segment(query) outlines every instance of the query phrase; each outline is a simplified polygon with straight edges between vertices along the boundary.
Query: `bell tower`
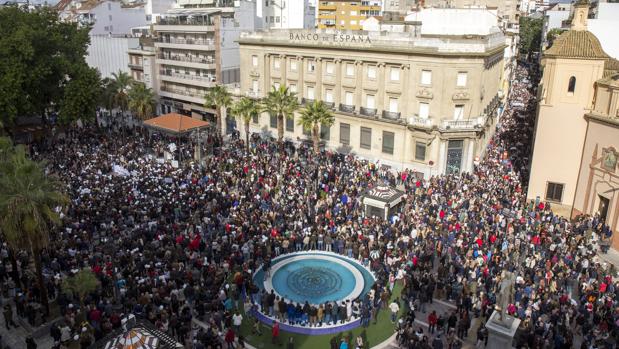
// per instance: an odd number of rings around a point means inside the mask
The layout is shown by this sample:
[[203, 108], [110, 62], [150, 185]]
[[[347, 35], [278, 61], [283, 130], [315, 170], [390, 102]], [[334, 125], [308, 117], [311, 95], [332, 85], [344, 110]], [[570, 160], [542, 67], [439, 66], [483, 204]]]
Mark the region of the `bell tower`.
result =
[[587, 30], [587, 24], [589, 9], [589, 4], [588, 0], [579, 0], [574, 6], [574, 12], [572, 21], [570, 30], [583, 31]]

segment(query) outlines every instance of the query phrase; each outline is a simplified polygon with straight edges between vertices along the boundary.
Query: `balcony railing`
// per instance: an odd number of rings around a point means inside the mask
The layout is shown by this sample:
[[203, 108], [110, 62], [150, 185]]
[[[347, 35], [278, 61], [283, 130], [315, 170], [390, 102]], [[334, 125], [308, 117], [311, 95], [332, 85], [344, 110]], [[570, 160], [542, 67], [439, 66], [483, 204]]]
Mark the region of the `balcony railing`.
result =
[[129, 63], [128, 66], [133, 69], [143, 70], [143, 65], [141, 64]]
[[188, 74], [184, 74], [167, 71], [160, 71], [160, 75], [168, 76], [178, 78], [189, 80], [199, 81], [206, 82], [216, 82], [216, 78], [213, 76], [205, 76]]
[[396, 112], [384, 111], [382, 113], [382, 117], [386, 119], [396, 120], [400, 119], [401, 114], [400, 112]]
[[160, 59], [171, 60], [187, 62], [195, 63], [210, 64], [214, 64], [215, 60], [211, 58], [195, 57], [190, 56], [170, 55], [159, 54], [157, 57]]
[[302, 98], [301, 103], [305, 105], [308, 105], [314, 103], [315, 99], [306, 98]]
[[354, 113], [355, 109], [355, 106], [351, 105], [343, 104], [339, 104], [339, 109], [341, 112], [350, 113]]
[[260, 90], [250, 90], [246, 92], [247, 97], [254, 98], [260, 98]]
[[157, 25], [186, 25], [209, 26], [214, 26], [214, 21], [210, 17], [206, 19], [202, 18], [185, 19], [175, 18], [162, 18], [157, 21]]
[[374, 108], [360, 107], [360, 111], [359, 109], [360, 114], [367, 116], [375, 116], [377, 113], [377, 109]]
[[433, 119], [431, 118], [423, 118], [416, 115], [417, 116], [409, 117], [407, 122], [411, 125], [419, 126], [424, 127], [432, 127], [434, 123]]
[[483, 117], [478, 117], [480, 118], [476, 118], [464, 120], [444, 120], [441, 126], [445, 129], [468, 130], [483, 127]]
[[335, 107], [335, 103], [333, 102], [323, 102], [325, 106], [326, 106], [331, 109], [334, 109]]
[[201, 45], [213, 45], [215, 44], [214, 40], [204, 39], [197, 39], [189, 38], [185, 39], [167, 38], [166, 38], [161, 37], [156, 40], [156, 42], [163, 43], [180, 44]]
[[161, 91], [177, 94], [182, 95], [199, 98], [204, 98], [206, 91], [202, 91], [198, 92], [180, 88], [176, 88], [167, 86], [161, 86]]

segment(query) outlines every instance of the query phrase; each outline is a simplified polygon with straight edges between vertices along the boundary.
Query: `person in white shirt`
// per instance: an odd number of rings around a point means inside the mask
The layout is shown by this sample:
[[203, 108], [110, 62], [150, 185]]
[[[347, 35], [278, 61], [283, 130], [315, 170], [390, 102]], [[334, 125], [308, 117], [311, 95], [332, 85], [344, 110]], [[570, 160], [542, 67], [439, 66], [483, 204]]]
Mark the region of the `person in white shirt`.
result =
[[240, 328], [242, 323], [243, 317], [237, 310], [236, 312], [232, 318], [235, 331], [237, 334], [240, 333]]
[[398, 313], [400, 309], [399, 305], [396, 298], [389, 306], [389, 307], [391, 311], [391, 322], [394, 323], [396, 322]]

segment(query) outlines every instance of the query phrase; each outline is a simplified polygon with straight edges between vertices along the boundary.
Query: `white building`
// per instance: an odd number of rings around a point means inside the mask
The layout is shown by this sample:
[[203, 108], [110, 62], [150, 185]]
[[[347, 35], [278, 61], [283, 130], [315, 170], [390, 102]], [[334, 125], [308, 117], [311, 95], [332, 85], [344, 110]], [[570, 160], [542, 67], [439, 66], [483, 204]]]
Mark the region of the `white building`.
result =
[[311, 4], [309, 0], [256, 0], [256, 12], [257, 20], [262, 24], [257, 26], [258, 28], [271, 29], [307, 29], [314, 28], [315, 24], [316, 12], [315, 7]]
[[571, 4], [568, 3], [566, 4], [557, 3], [552, 5], [543, 11], [544, 17], [544, 22], [542, 32], [542, 47], [547, 47], [549, 43], [547, 41], [547, 35], [550, 30], [555, 29], [564, 29], [564, 23], [567, 25], [572, 9]]
[[96, 68], [100, 71], [102, 78], [111, 77], [111, 74], [120, 71], [129, 73], [128, 65], [129, 59], [126, 53], [130, 48], [138, 46], [138, 38], [125, 35], [118, 36], [112, 35], [90, 35], [91, 44], [88, 48], [88, 53], [86, 60], [89, 66]]
[[168, 10], [172, 8], [176, 2], [176, 0], [146, 0], [145, 6], [146, 20], [152, 23], [156, 23], [157, 18], [159, 17]]
[[108, 1], [86, 0], [84, 1], [62, 1], [58, 3], [57, 7], [61, 19], [72, 22], [76, 22], [82, 25], [90, 25], [92, 28], [89, 35], [102, 35], [106, 34], [117, 35], [131, 34], [131, 28], [150, 24], [147, 20], [144, 4], [126, 5], [118, 1]]
[[589, 19], [588, 24], [588, 30], [594, 34], [599, 40], [605, 52], [612, 57], [619, 58], [619, 41], [616, 36], [619, 25], [619, 3], [598, 3], [597, 18]]

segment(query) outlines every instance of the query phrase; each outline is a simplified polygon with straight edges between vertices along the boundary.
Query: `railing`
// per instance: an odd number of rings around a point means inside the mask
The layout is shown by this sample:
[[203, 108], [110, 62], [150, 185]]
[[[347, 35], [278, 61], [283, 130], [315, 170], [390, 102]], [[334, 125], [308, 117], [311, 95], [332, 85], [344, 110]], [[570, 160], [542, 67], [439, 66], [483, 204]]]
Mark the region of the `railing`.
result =
[[163, 18], [158, 21], [157, 20], [157, 25], [196, 25], [213, 26], [214, 24], [213, 20], [207, 19], [209, 20], [199, 19], [183, 20], [176, 18]]
[[459, 120], [444, 120], [442, 123], [442, 128], [447, 129], [452, 129], [465, 130], [479, 128], [483, 126], [481, 118], [473, 118], [475, 119]]
[[315, 99], [306, 98], [302, 98], [301, 102], [302, 104], [306, 104], [306, 105], [314, 103]]
[[425, 127], [432, 127], [434, 123], [434, 120], [430, 118], [423, 118], [418, 116], [408, 117], [408, 123], [412, 125], [420, 126]]
[[382, 117], [388, 119], [396, 120], [400, 119], [401, 114], [400, 112], [396, 112], [384, 111], [382, 113]]
[[129, 63], [128, 65], [130, 68], [143, 70], [143, 66], [144, 65], [140, 64]]
[[367, 116], [375, 116], [377, 113], [377, 109], [374, 108], [360, 107], [360, 111], [359, 109], [360, 114]]
[[354, 113], [355, 109], [355, 106], [351, 105], [343, 104], [340, 103], [339, 106], [339, 110], [342, 112], [350, 113]]
[[246, 95], [251, 98], [260, 98], [260, 90], [255, 90], [257, 91], [251, 90], [250, 90], [246, 92]]
[[181, 44], [202, 45], [213, 45], [215, 44], [214, 40], [204, 39], [194, 39], [190, 38], [186, 39], [166, 38], [161, 37], [156, 40], [156, 42], [162, 43]]
[[174, 88], [166, 86], [161, 86], [161, 91], [177, 94], [187, 96], [199, 98], [203, 98], [205, 96], [206, 92], [207, 91], [199, 92], [194, 92], [189, 90], [177, 88]]
[[197, 57], [172, 55], [170, 55], [158, 54], [157, 58], [162, 59], [179, 61], [196, 63], [209, 64], [214, 64], [215, 60], [211, 58], [212, 59]]
[[178, 78], [189, 80], [195, 80], [205, 82], [216, 82], [216, 78], [213, 76], [202, 76], [198, 75], [184, 74], [167, 71], [160, 71], [160, 75], [168, 76]]
[[323, 102], [325, 106], [326, 106], [331, 109], [334, 109], [335, 107], [335, 103], [333, 102]]

